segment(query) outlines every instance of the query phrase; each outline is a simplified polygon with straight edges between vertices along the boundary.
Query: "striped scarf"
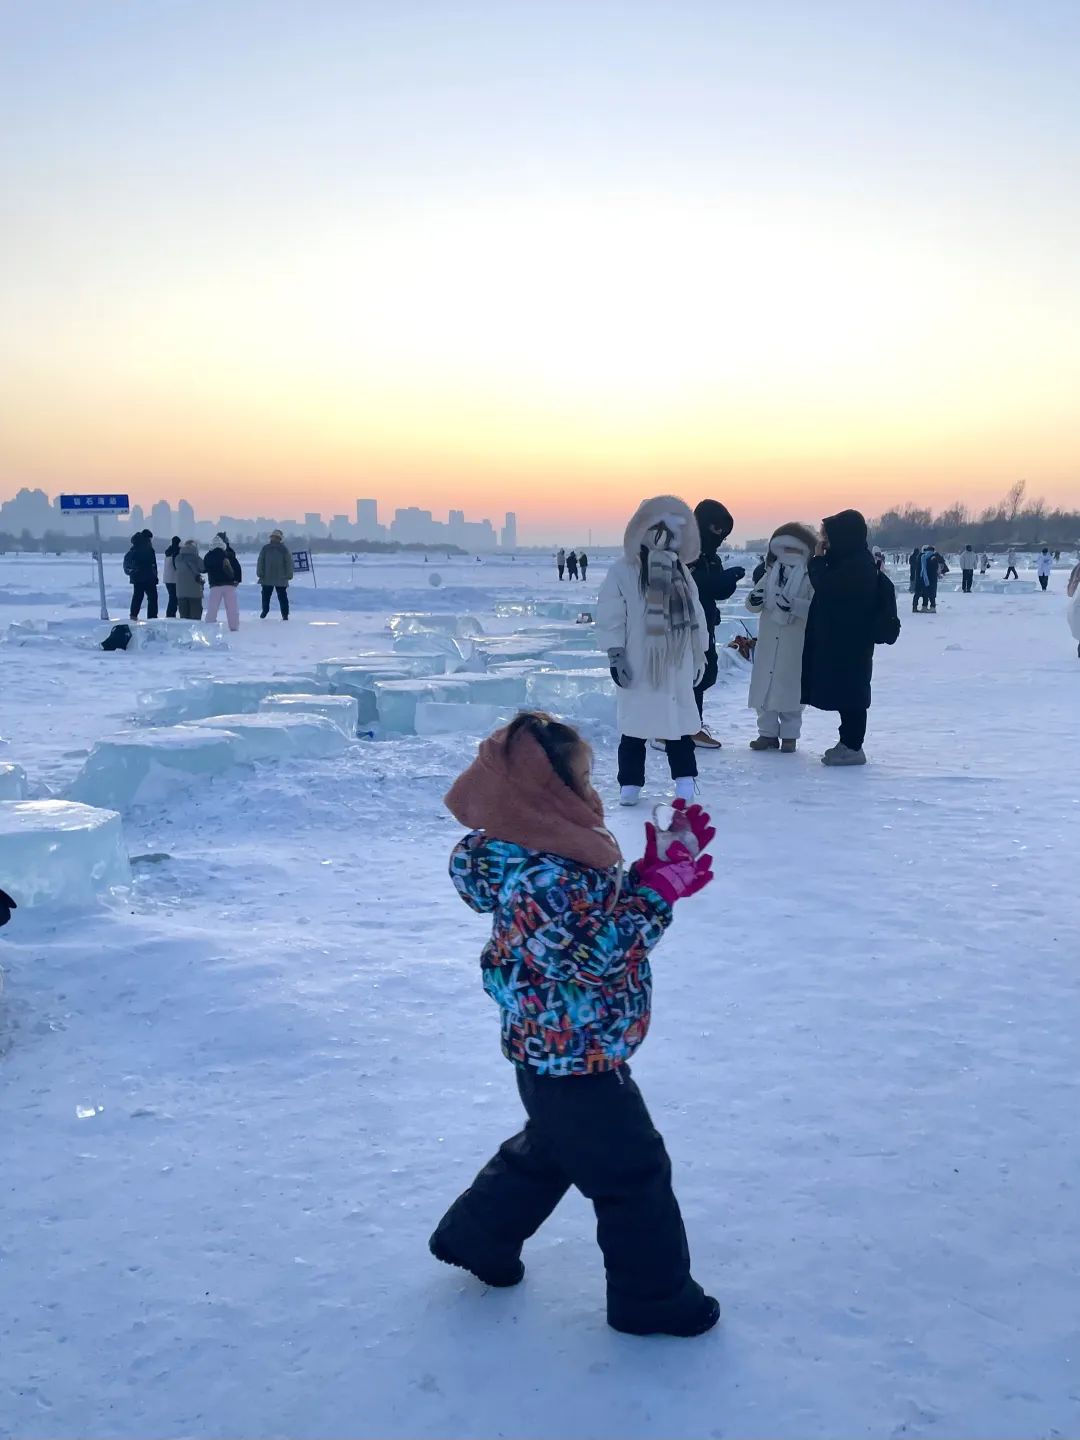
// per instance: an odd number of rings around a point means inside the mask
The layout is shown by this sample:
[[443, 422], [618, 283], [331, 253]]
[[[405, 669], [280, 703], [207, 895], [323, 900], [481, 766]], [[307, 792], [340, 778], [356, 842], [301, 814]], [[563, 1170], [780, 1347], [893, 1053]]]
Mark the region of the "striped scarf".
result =
[[644, 594], [645, 602], [646, 672], [649, 685], [654, 689], [660, 689], [670, 677], [670, 672], [681, 663], [692, 635], [699, 628], [688, 577], [675, 552], [662, 548], [648, 548], [644, 557]]

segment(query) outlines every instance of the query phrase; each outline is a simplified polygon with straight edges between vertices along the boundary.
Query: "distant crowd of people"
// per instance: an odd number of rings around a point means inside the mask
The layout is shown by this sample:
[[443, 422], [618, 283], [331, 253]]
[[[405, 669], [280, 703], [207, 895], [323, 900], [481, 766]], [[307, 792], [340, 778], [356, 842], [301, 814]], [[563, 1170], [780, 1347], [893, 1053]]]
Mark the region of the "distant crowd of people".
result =
[[[216, 622], [220, 608], [224, 609], [230, 631], [238, 631], [240, 620], [238, 589], [244, 578], [241, 563], [225, 532], [217, 533], [202, 556], [195, 540], [173, 536], [164, 553], [162, 579], [167, 592], [166, 618]], [[145, 600], [147, 620], [159, 618], [159, 573], [152, 532], [147, 528], [134, 535], [122, 566], [132, 586], [130, 620], [138, 620]], [[274, 530], [258, 555], [256, 572], [261, 591], [260, 618], [267, 619], [271, 602], [276, 595], [282, 621], [290, 618], [288, 586], [294, 575], [293, 559], [280, 530]]]
[[572, 581], [578, 579], [585, 581], [587, 577], [589, 559], [585, 551], [566, 551], [561, 547], [556, 553], [556, 563], [559, 581], [567, 578]]

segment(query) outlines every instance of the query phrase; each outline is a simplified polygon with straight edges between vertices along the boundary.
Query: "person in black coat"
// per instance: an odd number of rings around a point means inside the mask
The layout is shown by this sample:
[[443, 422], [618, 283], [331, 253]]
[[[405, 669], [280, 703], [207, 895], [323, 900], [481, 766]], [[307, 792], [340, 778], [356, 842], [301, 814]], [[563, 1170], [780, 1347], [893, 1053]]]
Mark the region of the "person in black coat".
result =
[[910, 578], [909, 589], [913, 595], [919, 587], [922, 547], [917, 545], [909, 557], [909, 574]]
[[144, 596], [147, 604], [147, 619], [158, 619], [158, 573], [156, 557], [153, 547], [151, 532], [143, 530], [133, 536], [131, 546], [124, 559], [123, 568], [132, 585], [132, 596], [129, 615], [131, 620], [138, 620]]
[[808, 571], [814, 594], [808, 618], [803, 654], [802, 703], [840, 714], [839, 743], [822, 757], [826, 765], [864, 765], [863, 745], [870, 703], [879, 576], [869, 548], [866, 520], [858, 511], [848, 510], [823, 520], [822, 553], [810, 560]]
[[693, 738], [696, 745], [702, 748], [720, 748], [720, 744], [703, 724], [703, 703], [705, 692], [715, 684], [718, 672], [718, 659], [715, 641], [715, 631], [719, 618], [718, 603], [731, 597], [746, 571], [740, 566], [725, 568], [718, 551], [733, 529], [733, 517], [723, 504], [711, 499], [704, 499], [695, 508], [701, 543], [701, 556], [688, 567], [695, 581], [707, 623], [708, 641], [705, 658], [706, 667], [700, 683], [693, 691], [702, 723], [700, 730]]

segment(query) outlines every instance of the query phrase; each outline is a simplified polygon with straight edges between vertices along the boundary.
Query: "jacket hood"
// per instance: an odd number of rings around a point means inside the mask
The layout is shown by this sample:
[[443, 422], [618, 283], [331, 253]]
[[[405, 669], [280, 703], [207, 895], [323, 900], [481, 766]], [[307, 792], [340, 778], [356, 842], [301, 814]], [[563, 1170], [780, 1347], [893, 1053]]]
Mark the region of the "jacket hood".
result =
[[799, 543], [806, 548], [808, 557], [814, 555], [818, 541], [817, 535], [810, 527], [798, 522], [787, 522], [776, 529], [770, 539], [769, 547], [772, 551], [775, 542], [786, 537]]
[[865, 519], [860, 512], [853, 510], [846, 510], [824, 519], [823, 525], [831, 551], [841, 554], [868, 548], [868, 531]]
[[677, 497], [664, 495], [650, 498], [642, 502], [628, 524], [624, 537], [624, 555], [633, 565], [638, 562], [640, 549], [649, 530], [663, 520], [678, 531], [677, 555], [685, 565], [690, 565], [700, 557], [701, 541], [694, 514], [686, 502]]
[[469, 829], [482, 830], [490, 837], [519, 844], [529, 850], [560, 855], [596, 869], [608, 869], [620, 863], [621, 855], [616, 841], [604, 827], [604, 806], [594, 790], [587, 799], [575, 792], [556, 775], [540, 744], [528, 732], [517, 734], [511, 753], [507, 745], [507, 731], [504, 727], [482, 742], [476, 759], [456, 780], [444, 800], [452, 815]]
[[[715, 554], [721, 543], [728, 538], [733, 528], [734, 522], [730, 512], [722, 503], [711, 499], [704, 499], [695, 507], [694, 514], [698, 524], [702, 554], [710, 555]], [[713, 526], [720, 528], [722, 533], [719, 537], [712, 533]]]
[[193, 553], [197, 553], [198, 549], [197, 542], [193, 540], [186, 540], [180, 548], [182, 552]]
[[226, 547], [224, 542], [220, 536], [215, 536], [209, 543], [207, 549], [209, 551], [217, 549], [224, 551]]

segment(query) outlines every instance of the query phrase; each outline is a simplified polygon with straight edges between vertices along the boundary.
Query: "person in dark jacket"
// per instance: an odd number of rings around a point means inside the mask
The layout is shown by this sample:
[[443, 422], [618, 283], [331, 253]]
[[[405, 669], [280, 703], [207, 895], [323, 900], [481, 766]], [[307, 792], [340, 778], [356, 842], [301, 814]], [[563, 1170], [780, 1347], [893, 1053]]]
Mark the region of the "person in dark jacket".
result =
[[823, 763], [830, 766], [865, 765], [863, 746], [871, 695], [879, 574], [869, 547], [866, 519], [856, 510], [848, 510], [823, 520], [822, 553], [809, 560], [808, 571], [814, 593], [809, 613], [803, 651], [802, 702], [813, 707], [840, 713], [839, 743], [824, 753]]
[[670, 926], [676, 904], [709, 884], [712, 861], [703, 851], [715, 833], [699, 806], [680, 809], [680, 829], [661, 832], [647, 825], [644, 857], [624, 871], [617, 843], [604, 826], [603, 806], [590, 781], [591, 752], [576, 731], [546, 715], [528, 711], [482, 743], [477, 760], [457, 780], [445, 799], [452, 814], [470, 829], [451, 854], [450, 877], [465, 903], [492, 919], [492, 933], [480, 959], [484, 989], [499, 1007], [503, 1054], [514, 1067], [517, 1088], [528, 1119], [522, 1131], [505, 1141], [443, 1217], [429, 1242], [434, 1257], [496, 1287], [515, 1286], [524, 1276], [521, 1251], [573, 1185], [594, 1204], [607, 1281], [607, 1319], [612, 1328], [634, 1334], [700, 1335], [717, 1323], [719, 1304], [694, 1280], [668, 1156], [628, 1065], [648, 1031], [652, 985], [649, 953]]
[[701, 555], [689, 568], [695, 581], [706, 620], [708, 635], [705, 671], [699, 684], [694, 690], [701, 726], [693, 741], [700, 748], [720, 748], [720, 743], [704, 724], [703, 704], [705, 692], [715, 684], [718, 672], [715, 632], [719, 617], [718, 604], [732, 596], [745, 571], [742, 566], [725, 567], [718, 551], [733, 529], [733, 518], [723, 503], [705, 498], [694, 508], [701, 541]]
[[918, 564], [916, 568], [916, 581], [912, 609], [914, 613], [921, 608], [924, 613], [936, 612], [936, 600], [939, 579], [941, 575], [948, 573], [948, 567], [944, 558], [931, 543], [922, 547]]
[[578, 559], [575, 551], [571, 550], [567, 555], [566, 559], [566, 563], [568, 579], [572, 581], [578, 579]]
[[295, 574], [291, 553], [285, 545], [282, 530], [273, 530], [267, 544], [262, 547], [257, 560], [257, 577], [261, 586], [262, 607], [259, 618], [267, 619], [272, 596], [276, 592], [282, 621], [288, 621], [290, 612], [290, 607], [287, 586]]
[[578, 564], [580, 573], [580, 577], [583, 582], [587, 580], [587, 571], [589, 562], [587, 553], [583, 551], [578, 553]]
[[917, 545], [909, 557], [909, 592], [915, 594], [918, 587], [920, 566], [922, 554], [922, 547]]
[[237, 631], [239, 627], [239, 611], [237, 599], [237, 588], [242, 578], [240, 563], [224, 532], [218, 532], [204, 556], [204, 566], [209, 586], [206, 613], [207, 622], [215, 622], [220, 604], [224, 604], [230, 631]]
[[157, 563], [150, 532], [145, 530], [133, 535], [131, 545], [123, 560], [123, 568], [132, 585], [132, 596], [130, 608], [130, 620], [138, 620], [144, 596], [147, 606], [147, 619], [152, 620], [158, 618], [158, 576]]

